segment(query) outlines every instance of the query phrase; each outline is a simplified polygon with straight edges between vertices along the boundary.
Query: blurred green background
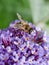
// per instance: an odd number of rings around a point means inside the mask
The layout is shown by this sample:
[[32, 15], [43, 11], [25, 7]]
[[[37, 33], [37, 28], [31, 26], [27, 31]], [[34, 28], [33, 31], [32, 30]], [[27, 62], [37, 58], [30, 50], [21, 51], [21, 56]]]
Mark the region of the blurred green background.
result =
[[24, 19], [30, 21], [32, 20], [31, 15], [30, 8], [28, 0], [0, 0], [0, 28], [6, 28], [10, 23], [11, 22], [15, 20], [16, 18], [17, 20], [16, 12], [17, 14], [17, 12], [21, 14]]
[[[19, 19], [17, 18], [16, 13], [20, 13], [24, 20], [27, 20], [33, 22], [34, 24], [37, 24], [41, 22], [36, 22], [36, 19], [38, 20], [39, 19], [39, 20], [42, 19], [44, 16], [43, 16], [43, 12], [46, 12], [47, 14], [49, 14], [49, 0], [44, 0], [42, 1], [41, 5], [43, 5], [41, 8], [40, 7], [38, 8], [37, 4], [39, 4], [39, 3], [41, 0], [38, 1], [38, 0], [0, 0], [0, 29], [3, 29], [9, 26], [8, 26], [11, 22], [14, 21], [15, 19]], [[45, 29], [48, 31], [49, 28], [49, 17], [48, 17], [48, 19], [46, 19], [46, 22], [42, 21], [44, 23], [45, 26]], [[39, 18], [37, 19], [37, 13], [36, 10], [38, 11], [38, 9], [40, 8], [40, 13], [39, 16], [38, 16]], [[43, 9], [44, 7], [43, 6], [45, 6], [48, 9], [48, 11], [46, 9]], [[35, 15], [32, 14], [33, 12]], [[36, 6], [37, 6], [37, 9], [36, 9]], [[42, 17], [40, 18], [40, 16]], [[36, 4], [37, 1], [37, 4]], [[35, 7], [35, 9], [34, 8]], [[35, 20], [34, 19], [35, 18]], [[35, 4], [34, 4], [35, 3]], [[44, 5], [43, 4], [44, 4]], [[48, 8], [47, 7], [48, 7]], [[34, 10], [35, 10], [35, 11]], [[42, 14], [41, 14], [42, 13]], [[44, 13], [45, 14], [45, 13]], [[49, 16], [49, 15], [48, 16]], [[43, 16], [43, 17], [42, 16]], [[35, 23], [34, 23], [35, 22]]]

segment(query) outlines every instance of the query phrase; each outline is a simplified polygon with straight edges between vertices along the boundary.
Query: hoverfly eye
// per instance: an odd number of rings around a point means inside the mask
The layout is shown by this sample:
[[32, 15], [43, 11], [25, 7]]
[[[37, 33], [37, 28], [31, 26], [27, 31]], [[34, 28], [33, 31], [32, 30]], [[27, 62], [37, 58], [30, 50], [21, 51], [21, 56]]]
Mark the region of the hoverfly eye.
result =
[[29, 30], [29, 35], [33, 30], [31, 27]]

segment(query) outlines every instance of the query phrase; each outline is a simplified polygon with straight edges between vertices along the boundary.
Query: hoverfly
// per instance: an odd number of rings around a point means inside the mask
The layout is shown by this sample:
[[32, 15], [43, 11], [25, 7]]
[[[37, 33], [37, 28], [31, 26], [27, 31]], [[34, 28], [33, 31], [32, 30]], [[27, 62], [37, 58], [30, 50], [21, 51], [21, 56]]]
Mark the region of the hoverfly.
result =
[[21, 21], [17, 23], [14, 25], [14, 27], [22, 29], [26, 32], [30, 33], [33, 29], [31, 26], [29, 26], [28, 22], [24, 21], [21, 16], [17, 13], [18, 19]]

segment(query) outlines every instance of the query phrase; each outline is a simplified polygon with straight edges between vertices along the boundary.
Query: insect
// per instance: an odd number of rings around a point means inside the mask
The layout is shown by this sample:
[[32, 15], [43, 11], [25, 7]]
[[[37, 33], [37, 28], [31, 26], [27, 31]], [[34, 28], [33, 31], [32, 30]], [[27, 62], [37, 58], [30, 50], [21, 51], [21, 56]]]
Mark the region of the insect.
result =
[[28, 23], [22, 19], [22, 18], [17, 12], [18, 19], [21, 21], [17, 23], [14, 25], [14, 27], [22, 29], [26, 32], [30, 33], [33, 29], [34, 28], [30, 27]]

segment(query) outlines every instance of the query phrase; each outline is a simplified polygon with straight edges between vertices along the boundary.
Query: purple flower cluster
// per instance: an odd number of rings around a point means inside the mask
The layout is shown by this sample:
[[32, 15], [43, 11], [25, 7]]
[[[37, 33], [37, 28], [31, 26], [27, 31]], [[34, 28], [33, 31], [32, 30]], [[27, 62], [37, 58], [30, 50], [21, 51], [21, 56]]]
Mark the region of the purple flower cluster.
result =
[[35, 27], [32, 23], [28, 23], [29, 27], [30, 25], [32, 29], [33, 29], [30, 33], [26, 32], [22, 29], [14, 27], [15, 24], [17, 24], [17, 22], [21, 22], [19, 20], [15, 20], [15, 22], [10, 24], [10, 25], [7, 29], [3, 30], [0, 30], [0, 65], [49, 65], [49, 39], [46, 35], [44, 31], [43, 31], [39, 28]]

